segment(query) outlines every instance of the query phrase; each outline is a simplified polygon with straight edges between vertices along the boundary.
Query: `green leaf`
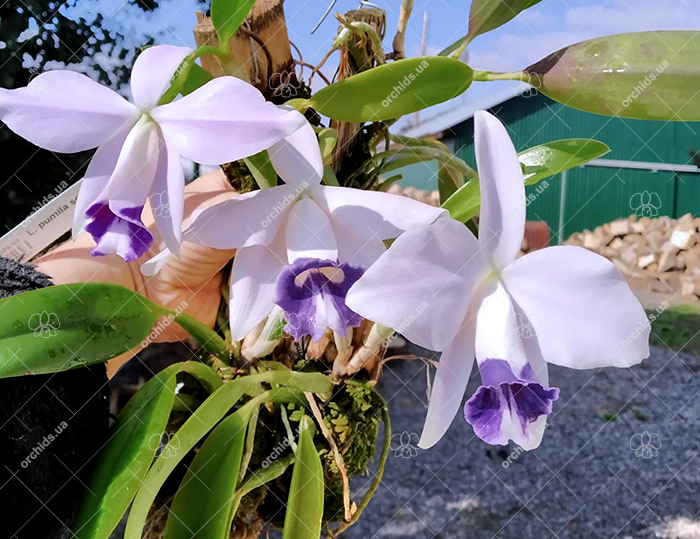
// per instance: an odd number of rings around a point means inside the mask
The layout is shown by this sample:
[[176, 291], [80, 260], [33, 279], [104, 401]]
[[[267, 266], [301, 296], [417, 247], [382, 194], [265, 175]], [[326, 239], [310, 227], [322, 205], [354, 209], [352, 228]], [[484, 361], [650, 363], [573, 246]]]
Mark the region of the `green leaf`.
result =
[[49, 287], [16, 295], [0, 300], [0, 377], [57, 372], [102, 362], [117, 356], [137, 346], [147, 335], [160, 315], [169, 311], [118, 285], [94, 283], [77, 283]]
[[521, 12], [541, 2], [543, 0], [473, 0], [471, 6], [470, 13], [468, 34], [454, 42], [439, 53], [442, 56], [447, 56], [451, 54], [461, 47], [465, 41], [469, 43], [476, 37], [501, 26], [511, 20]]
[[555, 175], [565, 170], [580, 166], [590, 161], [601, 157], [609, 152], [610, 148], [604, 143], [589, 139], [563, 139], [550, 142], [527, 149], [519, 154], [519, 159], [525, 174], [525, 185], [532, 185], [544, 178]]
[[479, 214], [480, 205], [480, 187], [477, 179], [473, 179], [459, 189], [444, 202], [440, 206], [448, 211], [451, 218], [460, 221], [465, 222]]
[[338, 142], [338, 133], [336, 129], [332, 128], [322, 128], [317, 131], [322, 158], [324, 165], [328, 165], [332, 162], [333, 152]]
[[228, 537], [230, 530], [225, 529], [228, 523], [230, 504], [235, 492], [245, 439], [246, 428], [247, 424], [238, 412], [223, 420], [209, 435], [189, 467], [172, 504], [164, 535], [165, 539], [218, 538]]
[[322, 464], [317, 450], [313, 442], [313, 422], [305, 415], [300, 422], [299, 439], [296, 454], [296, 462], [294, 466], [287, 503], [283, 534], [283, 539], [319, 539], [321, 531], [324, 499], [324, 484]]
[[122, 286], [104, 283], [75, 283], [67, 285], [58, 285], [13, 296], [0, 300], [0, 311], [4, 314], [0, 318], [0, 378], [22, 375], [58, 372], [106, 361], [136, 347], [141, 343], [148, 344], [148, 336], [159, 317], [164, 316], [168, 323], [176, 322], [189, 332], [206, 350], [228, 362], [233, 351], [214, 331], [184, 312], [177, 312], [158, 305]]
[[438, 169], [438, 189], [441, 203], [445, 201], [461, 187], [464, 185], [464, 175], [460, 172], [451, 167], [441, 164]]
[[[577, 167], [606, 154], [610, 151], [608, 146], [601, 142], [589, 139], [564, 139], [547, 143], [519, 152], [519, 159], [525, 175], [525, 185], [533, 185], [543, 179], [569, 169]], [[452, 218], [464, 222], [476, 216], [480, 209], [480, 190], [478, 179], [472, 179], [442, 203], [442, 207], [448, 210]]]
[[268, 152], [264, 150], [264, 151], [244, 159], [244, 161], [248, 167], [256, 181], [260, 189], [264, 189], [276, 186], [277, 184], [277, 174], [269, 158]]
[[164, 539], [220, 538], [228, 537], [231, 518], [231, 507], [237, 486], [248, 421], [253, 411], [266, 402], [292, 402], [299, 403], [298, 397], [288, 389], [283, 388], [263, 393], [248, 402], [235, 413], [221, 421], [211, 432], [188, 468], [172, 504], [166, 524]]
[[473, 70], [465, 64], [457, 60], [437, 56], [406, 59], [376, 67], [325, 87], [310, 98], [307, 104], [322, 114], [336, 120], [348, 122], [362, 122], [394, 119], [452, 99], [467, 90], [473, 80]]
[[622, 34], [593, 39], [561, 49], [525, 70], [532, 78], [532, 84], [549, 97], [570, 107], [599, 114], [631, 118], [671, 121], [700, 121], [700, 35], [694, 31], [660, 31]]
[[386, 163], [380, 168], [380, 173], [385, 174], [391, 171], [396, 170], [415, 163], [429, 161], [436, 161], [441, 164], [447, 165], [464, 175], [470, 177], [475, 177], [477, 173], [461, 159], [457, 157], [448, 150], [435, 147], [430, 147], [426, 146], [422, 147], [416, 146], [417, 147], [392, 149], [379, 153], [374, 156], [375, 160], [386, 159]]
[[192, 62], [182, 86], [181, 93], [183, 96], [191, 93], [213, 79], [213, 77], [206, 70], [196, 63]]
[[[271, 370], [258, 374], [250, 375], [235, 379], [225, 384], [202, 403], [172, 437], [162, 453], [170, 457], [157, 459], [144, 479], [131, 508], [125, 534], [125, 539], [140, 539], [150, 509], [158, 492], [177, 465], [214, 426], [233, 408], [243, 395], [250, 393], [262, 383], [274, 383], [280, 385], [286, 385], [294, 390], [324, 393], [331, 390], [332, 384], [329, 378], [319, 373], [300, 373], [288, 369], [272, 370], [272, 365], [266, 362], [265, 366]], [[279, 399], [286, 394], [280, 393]]]
[[220, 46], [228, 50], [228, 44], [230, 40], [244, 21], [254, 4], [256, 0], [212, 0], [211, 5], [211, 16], [212, 22], [220, 42]]
[[152, 461], [161, 439], [174, 401], [175, 379], [175, 370], [170, 368], [163, 371], [144, 385], [129, 401], [110, 430], [110, 439], [99, 455], [85, 498], [80, 506], [74, 527], [75, 536], [79, 539], [107, 539], [125, 513]]
[[335, 174], [331, 166], [329, 165], [324, 165], [323, 174], [323, 181], [324, 185], [333, 186], [339, 186], [339, 183]]

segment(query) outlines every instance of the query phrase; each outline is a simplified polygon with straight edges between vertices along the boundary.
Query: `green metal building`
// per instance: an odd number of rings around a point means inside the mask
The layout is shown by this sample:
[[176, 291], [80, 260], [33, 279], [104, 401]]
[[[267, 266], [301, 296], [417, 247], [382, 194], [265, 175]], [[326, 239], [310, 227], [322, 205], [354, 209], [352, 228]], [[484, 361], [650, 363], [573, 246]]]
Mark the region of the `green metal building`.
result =
[[[656, 193], [659, 198], [653, 197], [658, 214], [676, 218], [686, 213], [700, 214], [700, 170], [693, 163], [693, 157], [700, 144], [700, 128], [697, 123], [645, 121], [595, 115], [566, 107], [527, 87], [519, 86], [485, 100], [454, 109], [402, 133], [416, 137], [432, 136], [438, 138], [470, 165], [474, 166], [473, 115], [476, 110], [485, 109], [496, 115], [508, 128], [518, 151], [553, 140], [568, 138], [592, 138], [606, 143], [612, 150], [609, 154], [582, 167], [570, 170], [526, 189], [529, 196], [528, 220], [543, 221], [550, 227], [552, 244], [560, 243], [574, 233], [638, 212], [638, 197], [633, 199], [635, 194]], [[429, 190], [437, 188], [437, 167], [432, 163], [415, 165], [402, 170], [404, 177], [401, 184]]]

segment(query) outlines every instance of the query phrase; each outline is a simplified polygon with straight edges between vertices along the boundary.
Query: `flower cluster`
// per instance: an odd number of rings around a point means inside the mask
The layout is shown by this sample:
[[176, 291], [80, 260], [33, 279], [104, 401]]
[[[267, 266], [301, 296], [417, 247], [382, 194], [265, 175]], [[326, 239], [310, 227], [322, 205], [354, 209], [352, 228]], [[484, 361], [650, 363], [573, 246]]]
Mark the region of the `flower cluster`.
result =
[[[464, 404], [464, 416], [479, 437], [490, 444], [505, 444], [512, 440], [528, 450], [538, 446], [559, 390], [548, 383], [547, 363], [582, 369], [636, 364], [648, 355], [648, 334], [623, 347], [626, 337], [647, 317], [616, 268], [602, 257], [575, 247], [551, 247], [517, 259], [524, 233], [526, 201], [522, 171], [513, 145], [500, 121], [483, 111], [475, 115], [476, 150], [482, 205], [478, 239], [463, 224], [450, 218], [445, 210], [392, 194], [322, 184], [323, 163], [315, 130], [296, 109], [271, 104], [251, 85], [232, 77], [219, 77], [176, 101], [160, 103], [174, 73], [191, 51], [183, 47], [155, 46], [142, 53], [135, 64], [131, 81], [133, 104], [82, 75], [68, 71], [50, 71], [35, 78], [26, 88], [0, 91], [0, 114], [7, 127], [39, 146], [61, 153], [98, 148], [82, 181], [73, 232], [87, 231], [95, 240], [94, 256], [115, 253], [133, 262], [151, 248], [154, 238], [141, 221], [144, 205], [150, 200], [156, 224], [165, 248], [141, 267], [148, 276], [159, 271], [186, 241], [221, 249], [236, 249], [230, 279], [230, 325], [232, 338], [239, 341], [263, 323], [275, 331], [285, 319], [285, 331], [297, 340], [309, 335], [316, 342], [330, 329], [341, 340], [364, 319], [399, 330], [412, 342], [442, 353], [419, 446], [427, 449], [441, 438], [459, 410], [475, 360], [483, 383]], [[184, 183], [180, 157], [206, 164], [223, 164], [265, 151], [284, 184], [236, 196], [203, 210], [182, 231]], [[387, 251], [385, 240], [395, 240]]]

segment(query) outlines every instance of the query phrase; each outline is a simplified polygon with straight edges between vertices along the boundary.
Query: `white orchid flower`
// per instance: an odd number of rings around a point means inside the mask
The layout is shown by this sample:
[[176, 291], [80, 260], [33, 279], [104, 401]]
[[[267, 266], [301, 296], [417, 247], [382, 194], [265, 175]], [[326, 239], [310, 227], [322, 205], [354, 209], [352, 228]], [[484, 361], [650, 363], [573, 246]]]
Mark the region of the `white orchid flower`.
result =
[[[285, 184], [244, 194], [206, 209], [197, 216], [183, 235], [183, 240], [221, 249], [237, 249], [231, 275], [229, 308], [232, 337], [239, 341], [269, 315], [276, 303], [285, 311], [286, 331], [297, 338], [307, 334], [317, 341], [328, 327], [344, 337], [348, 328], [358, 326], [362, 319], [346, 307], [344, 300], [347, 290], [386, 249], [382, 241], [397, 237], [412, 226], [429, 223], [446, 215], [445, 211], [402, 196], [379, 192], [321, 185], [323, 166], [318, 142], [312, 126], [308, 124], [269, 149], [270, 160]], [[153, 275], [171, 255], [165, 251], [141, 267], [144, 274]]]
[[577, 369], [633, 366], [649, 355], [648, 337], [650, 329], [643, 309], [614, 265], [604, 258], [582, 248], [565, 246], [547, 248], [516, 259], [523, 239], [526, 210], [523, 176], [515, 150], [502, 123], [484, 111], [475, 113], [475, 147], [481, 190], [481, 210], [478, 241], [464, 225], [449, 218], [404, 233], [349, 291], [345, 300], [349, 308], [366, 318], [401, 331], [413, 343], [442, 352], [429, 403], [427, 417], [420, 442], [422, 448], [432, 447], [443, 436], [459, 409], [476, 356], [483, 384], [465, 404], [465, 417], [480, 438], [489, 443], [502, 445], [512, 440], [527, 450], [538, 446], [559, 389], [548, 387], [547, 362]]
[[38, 146], [56, 152], [71, 153], [97, 148], [85, 174], [77, 201], [73, 230], [74, 237], [85, 227], [97, 243], [92, 255], [101, 255], [115, 252], [128, 261], [134, 260], [147, 251], [154, 238], [141, 222], [141, 212], [148, 198], [157, 210], [154, 214], [157, 227], [166, 244], [174, 252], [178, 251], [181, 235], [183, 211], [184, 177], [179, 156], [204, 164], [221, 164], [249, 156], [268, 148], [303, 125], [303, 118], [299, 113], [283, 110], [266, 101], [260, 92], [251, 85], [232, 77], [217, 78], [178, 101], [162, 105], [157, 105], [180, 64], [192, 51], [185, 47], [162, 45], [146, 49], [135, 62], [130, 83], [133, 105], [117, 93], [76, 72], [63, 70], [45, 72], [32, 80], [27, 87], [11, 90], [0, 89], [0, 119], [14, 132]]

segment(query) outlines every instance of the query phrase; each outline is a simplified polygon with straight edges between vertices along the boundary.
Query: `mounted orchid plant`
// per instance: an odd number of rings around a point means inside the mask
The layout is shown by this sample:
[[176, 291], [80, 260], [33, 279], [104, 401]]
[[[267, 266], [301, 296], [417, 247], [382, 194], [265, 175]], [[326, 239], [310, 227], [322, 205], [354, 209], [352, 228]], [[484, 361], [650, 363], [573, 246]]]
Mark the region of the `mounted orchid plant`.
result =
[[[537, 449], [561, 392], [548, 380], [547, 363], [578, 369], [633, 366], [648, 356], [649, 323], [641, 306], [612, 262], [578, 247], [551, 247], [519, 257], [526, 220], [525, 187], [608, 152], [601, 142], [584, 139], [557, 141], [517, 153], [500, 119], [482, 110], [474, 116], [476, 171], [436, 140], [398, 136], [389, 129], [403, 116], [457, 97], [475, 81], [524, 80], [555, 100], [590, 112], [662, 120], [698, 120], [700, 103], [691, 70], [700, 41], [691, 31], [604, 37], [568, 47], [517, 73], [474, 70], [458, 59], [472, 39], [503, 24], [538, 0], [473, 0], [468, 34], [437, 56], [404, 59], [403, 38], [413, 2], [404, 0], [392, 53], [384, 53], [380, 27], [343, 15], [333, 48], [347, 51], [352, 74], [311, 94], [274, 104], [233, 65], [230, 46], [254, 1], [213, 0], [211, 16], [217, 39], [194, 50], [162, 44], [145, 49], [134, 62], [128, 99], [76, 72], [58, 70], [41, 73], [27, 87], [0, 91], [0, 115], [6, 127], [43, 149], [67, 153], [96, 149], [84, 176], [75, 206], [72, 237], [87, 233], [94, 239], [93, 257], [116, 254], [150, 278], [179, 258], [183, 242], [234, 251], [218, 324], [213, 329], [182, 310], [172, 311], [118, 285], [103, 283], [59, 285], [2, 300], [0, 377], [53, 372], [104, 362], [140, 345], [160, 318], [178, 323], [201, 345], [200, 353], [157, 374], [132, 397], [112, 427], [110, 440], [93, 462], [94, 472], [73, 529], [76, 538], [108, 538], [128, 511], [125, 538], [141, 537], [151, 519], [157, 493], [178, 469], [182, 480], [166, 510], [164, 538], [255, 536], [261, 522], [282, 528], [285, 539], [318, 538], [323, 531], [334, 537], [358, 519], [379, 483], [391, 440], [387, 408], [375, 385], [395, 330], [415, 344], [441, 354], [430, 392], [420, 447], [427, 449], [440, 441], [458, 414], [464, 417], [451, 428], [490, 444]], [[235, 190], [216, 203], [202, 202], [190, 216], [185, 215], [185, 180], [181, 158], [205, 165], [222, 165]], [[399, 178], [388, 173], [418, 161], [437, 161], [441, 208], [385, 191]], [[657, 82], [627, 108], [621, 105], [635, 81], [675, 42], [686, 44]], [[363, 472], [375, 453], [380, 419], [385, 428], [376, 474], [360, 504], [353, 502], [349, 479]], [[39, 306], [62, 320], [49, 339], [36, 339], [27, 321]], [[203, 57], [218, 60], [224, 73], [215, 77], [196, 62]], [[462, 403], [476, 361], [481, 385]], [[143, 224], [146, 213], [153, 214], [157, 237]], [[267, 491], [276, 493], [277, 504], [261, 504]], [[348, 125], [356, 125], [352, 138], [341, 137]]]

